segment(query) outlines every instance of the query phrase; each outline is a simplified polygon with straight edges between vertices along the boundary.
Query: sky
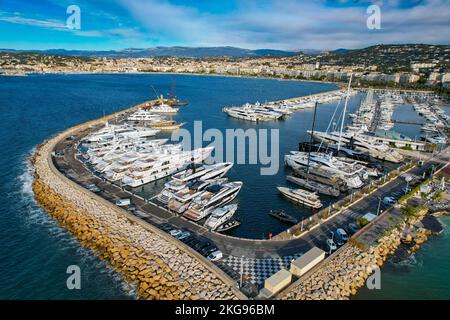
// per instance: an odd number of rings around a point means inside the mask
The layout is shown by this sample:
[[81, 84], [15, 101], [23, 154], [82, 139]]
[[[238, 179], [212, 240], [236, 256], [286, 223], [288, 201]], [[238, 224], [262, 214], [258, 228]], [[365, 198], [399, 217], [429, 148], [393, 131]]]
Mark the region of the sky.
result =
[[[231, 46], [252, 49], [274, 49], [289, 50], [310, 49], [331, 50], [339, 48], [355, 49], [377, 44], [418, 43], [437, 44], [450, 44], [450, 0], [378, 0], [372, 1], [358, 0], [161, 0], [0, 0], [0, 48], [21, 49], [39, 49], [116, 50], [128, 48], [148, 48], [158, 46], [188, 46], [192, 47]], [[67, 7], [76, 4], [80, 9], [80, 29], [70, 29], [67, 25]], [[367, 12], [368, 7], [374, 4], [380, 8], [380, 29], [368, 29], [366, 20], [372, 15]]]

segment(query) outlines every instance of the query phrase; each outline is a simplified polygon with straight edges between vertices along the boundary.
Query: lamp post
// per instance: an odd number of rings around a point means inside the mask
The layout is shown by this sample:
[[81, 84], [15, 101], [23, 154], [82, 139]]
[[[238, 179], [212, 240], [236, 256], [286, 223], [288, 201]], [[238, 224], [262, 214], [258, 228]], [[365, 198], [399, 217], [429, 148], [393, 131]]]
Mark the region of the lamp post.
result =
[[240, 273], [240, 288], [242, 288], [243, 278], [243, 271], [244, 273], [243, 266], [243, 258], [245, 257], [241, 256], [241, 260]]
[[381, 202], [382, 201], [381, 197], [378, 197], [379, 200], [377, 210], [377, 214], [376, 215], [378, 216], [380, 212]]

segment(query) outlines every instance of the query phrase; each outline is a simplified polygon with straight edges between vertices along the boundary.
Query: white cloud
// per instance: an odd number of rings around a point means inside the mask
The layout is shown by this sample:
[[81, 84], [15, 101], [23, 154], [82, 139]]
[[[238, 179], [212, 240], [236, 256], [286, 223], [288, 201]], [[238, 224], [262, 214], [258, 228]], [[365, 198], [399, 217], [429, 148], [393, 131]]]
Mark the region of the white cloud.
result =
[[46, 28], [57, 29], [62, 29], [66, 28], [65, 24], [59, 21], [55, 20], [43, 20], [28, 18], [23, 17], [17, 14], [13, 16], [0, 16], [0, 21], [2, 21], [17, 24], [27, 25]]
[[[261, 5], [259, 1], [241, 1], [239, 10], [223, 14], [207, 14], [186, 6], [172, 4], [165, 0], [118, 0], [144, 28], [153, 36], [180, 44], [196, 46], [201, 45], [211, 46], [220, 45], [227, 45], [251, 48], [280, 48], [285, 49], [308, 48], [331, 49], [342, 47], [354, 48], [379, 43], [447, 43], [450, 38], [450, 8], [448, 0], [428, 0], [410, 8], [399, 8], [396, 1], [378, 1], [382, 9], [382, 30], [367, 30], [366, 25], [366, 7], [362, 6], [334, 7], [326, 6], [324, 0], [311, 1], [277, 0]], [[368, 5], [373, 1], [366, 1]], [[346, 1], [351, 5], [352, 1]]]

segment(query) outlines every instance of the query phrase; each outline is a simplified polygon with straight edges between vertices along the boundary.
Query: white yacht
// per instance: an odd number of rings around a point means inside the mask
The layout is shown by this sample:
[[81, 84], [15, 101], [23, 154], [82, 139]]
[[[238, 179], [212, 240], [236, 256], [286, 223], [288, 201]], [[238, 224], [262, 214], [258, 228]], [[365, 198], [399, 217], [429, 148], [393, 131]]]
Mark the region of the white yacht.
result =
[[213, 230], [217, 229], [220, 226], [231, 219], [239, 206], [236, 204], [231, 204], [223, 207], [218, 208], [213, 210], [211, 214], [207, 219], [204, 225], [204, 226]]
[[112, 125], [106, 124], [105, 127], [90, 135], [85, 138], [84, 140], [89, 143], [103, 141], [112, 140], [117, 137], [122, 138], [138, 138], [154, 136], [160, 131], [156, 129], [127, 125]]
[[[403, 160], [403, 156], [396, 151], [390, 147], [382, 143], [377, 142], [373, 137], [357, 133], [358, 132], [344, 132], [341, 134], [338, 132], [332, 132], [328, 133], [324, 132], [314, 131], [313, 138], [316, 140], [321, 142], [324, 141], [334, 144], [352, 144], [357, 149], [361, 150], [366, 151], [375, 158], [397, 163], [401, 162]], [[311, 135], [311, 131], [306, 131]]]
[[225, 108], [224, 109], [224, 113], [225, 112], [230, 116], [238, 119], [250, 121], [254, 122], [263, 121], [263, 117], [256, 115], [253, 111], [246, 109], [245, 109], [238, 107], [227, 107]]
[[161, 115], [145, 110], [141, 109], [138, 110], [138, 111], [130, 115], [127, 119], [128, 121], [147, 122], [153, 123], [160, 122], [162, 119]]
[[[213, 182], [200, 180], [198, 181], [193, 181], [186, 184], [185, 188], [173, 193], [167, 190], [162, 192], [157, 199], [164, 203], [167, 203], [167, 206], [170, 210], [180, 214], [184, 213], [188, 208], [194, 198], [202, 193], [205, 188]], [[218, 183], [217, 181], [212, 183]]]
[[342, 178], [350, 188], [360, 188], [363, 184], [360, 177], [362, 173], [363, 168], [353, 168], [346, 165], [330, 155], [311, 153], [308, 160], [308, 153], [304, 152], [292, 152], [292, 155], [285, 155], [285, 161], [288, 166], [298, 165], [308, 167], [311, 172], [318, 170], [330, 173], [330, 175], [335, 174]]
[[209, 165], [200, 166], [198, 167], [194, 165], [187, 168], [187, 169], [177, 173], [172, 176], [173, 180], [184, 182], [191, 180], [200, 178], [204, 180], [208, 179], [212, 179], [223, 176], [230, 170], [234, 163], [228, 162], [223, 162], [225, 163], [220, 163]]
[[158, 157], [152, 160], [149, 160], [147, 164], [138, 168], [132, 168], [123, 176], [122, 183], [131, 187], [137, 187], [168, 176], [181, 170], [191, 163], [201, 163], [210, 155], [214, 148], [215, 147], [208, 147], [192, 150], [194, 151], [183, 151], [169, 154]]
[[161, 104], [159, 105], [155, 105], [148, 109], [148, 111], [152, 113], [167, 114], [174, 114], [178, 112], [178, 108], [173, 107], [166, 104]]
[[283, 187], [277, 187], [277, 188], [284, 196], [297, 203], [316, 209], [322, 208], [322, 204], [317, 194], [316, 193], [307, 191], [303, 189], [294, 189]]
[[231, 168], [234, 164], [230, 162], [223, 163], [219, 163], [211, 165], [204, 165], [199, 166], [195, 164], [188, 165], [188, 168], [173, 175], [172, 176], [172, 180], [164, 184], [165, 187], [160, 194], [163, 198], [158, 200], [165, 203], [168, 201], [166, 199], [174, 192], [178, 191], [184, 188], [187, 182], [197, 180], [199, 179], [204, 180], [210, 180], [220, 178], [224, 176]]
[[223, 206], [233, 200], [237, 196], [239, 192], [242, 187], [243, 183], [239, 181], [235, 182], [230, 182], [222, 184], [215, 184], [207, 187], [204, 192], [203, 192], [194, 198], [189, 208], [183, 215], [185, 217], [194, 221], [198, 221], [208, 216], [215, 208]]

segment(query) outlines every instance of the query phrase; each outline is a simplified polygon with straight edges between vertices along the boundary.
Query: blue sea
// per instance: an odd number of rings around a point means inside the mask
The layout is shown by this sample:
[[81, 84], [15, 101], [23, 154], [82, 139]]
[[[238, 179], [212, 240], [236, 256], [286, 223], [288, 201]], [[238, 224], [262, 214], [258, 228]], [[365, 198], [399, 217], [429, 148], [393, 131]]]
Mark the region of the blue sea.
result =
[[[223, 106], [238, 105], [248, 102], [276, 100], [332, 90], [337, 87], [333, 84], [280, 80], [184, 75], [34, 75], [26, 77], [0, 77], [0, 133], [2, 138], [0, 142], [0, 194], [3, 204], [0, 210], [0, 299], [135, 299], [133, 293], [115, 272], [110, 270], [86, 248], [82, 248], [79, 243], [47, 216], [35, 203], [31, 189], [32, 175], [27, 158], [43, 140], [69, 127], [128, 107], [155, 97], [155, 93], [167, 95], [171, 90], [171, 83], [175, 81], [175, 94], [182, 100], [189, 102], [189, 106], [182, 107], [175, 120], [186, 123], [185, 128], [192, 131], [194, 120], [203, 120], [203, 129], [214, 128], [221, 130], [237, 128], [278, 129], [280, 138], [278, 160], [281, 168], [275, 176], [260, 176], [260, 165], [235, 165], [227, 176], [232, 180], [244, 181], [244, 186], [236, 201], [239, 205], [238, 217], [243, 224], [234, 231], [233, 235], [255, 238], [267, 238], [269, 233], [276, 234], [287, 227], [267, 215], [270, 209], [282, 208], [299, 219], [312, 213], [308, 210], [295, 206], [281, 197], [275, 187], [286, 185], [283, 155], [297, 148], [299, 142], [308, 139], [306, 131], [311, 128], [313, 109], [300, 111], [284, 121], [255, 124], [228, 118], [222, 111]], [[79, 265], [82, 273], [82, 290], [67, 290], [66, 285], [66, 270], [69, 265]], [[325, 130], [336, 107], [337, 102], [318, 106], [316, 130]], [[161, 185], [157, 183], [135, 191], [148, 195], [155, 193]], [[358, 94], [349, 102], [349, 112], [354, 112], [362, 97]], [[408, 135], [415, 135], [417, 128], [408, 127]], [[448, 251], [441, 258], [449, 260]], [[404, 114], [410, 114], [411, 110], [405, 108]]]

